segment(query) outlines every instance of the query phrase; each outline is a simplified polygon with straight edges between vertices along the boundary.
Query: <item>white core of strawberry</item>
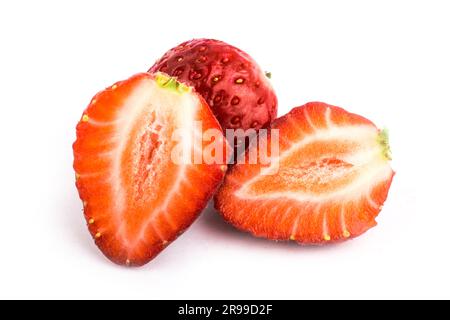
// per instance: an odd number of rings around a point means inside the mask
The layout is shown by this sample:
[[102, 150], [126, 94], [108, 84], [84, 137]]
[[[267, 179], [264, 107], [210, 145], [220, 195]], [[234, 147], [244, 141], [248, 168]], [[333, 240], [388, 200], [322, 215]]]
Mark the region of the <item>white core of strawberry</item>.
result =
[[345, 154], [340, 160], [352, 165], [352, 169], [339, 168], [335, 170], [330, 170], [326, 167], [320, 168], [313, 172], [303, 172], [303, 176], [296, 179], [294, 171], [286, 183], [295, 186], [296, 182], [307, 186], [309, 181], [321, 182], [325, 179], [330, 181], [337, 180], [350, 170], [354, 170], [357, 174], [351, 182], [343, 187], [330, 192], [321, 194], [305, 191], [298, 191], [268, 192], [261, 194], [255, 194], [252, 190], [252, 185], [271, 176], [265, 174], [274, 170], [273, 165], [263, 169], [261, 173], [248, 181], [236, 192], [236, 196], [245, 199], [253, 199], [257, 200], [287, 198], [302, 202], [313, 202], [320, 203], [325, 201], [339, 199], [345, 201], [349, 201], [365, 196], [370, 200], [370, 192], [374, 186], [391, 178], [392, 170], [388, 161], [383, 155], [382, 146], [378, 143], [379, 131], [373, 126], [366, 125], [354, 126], [334, 126], [327, 111], [326, 120], [328, 127], [323, 129], [316, 129], [310, 120], [310, 125], [315, 129], [314, 133], [294, 144], [286, 151], [280, 154], [278, 161], [273, 161], [277, 165], [294, 153], [314, 142], [343, 141], [355, 144], [354, 152]]
[[[127, 206], [127, 200], [126, 195], [131, 191], [126, 189], [123, 176], [123, 157], [130, 145], [131, 140], [134, 144], [132, 151], [132, 169], [138, 176], [138, 167], [142, 159], [142, 150], [140, 146], [140, 141], [130, 137], [143, 137], [147, 134], [154, 134], [159, 137], [158, 144], [153, 146], [151, 161], [147, 164], [148, 176], [144, 186], [159, 187], [153, 183], [155, 177], [165, 174], [158, 164], [170, 160], [170, 148], [169, 144], [172, 138], [171, 134], [175, 130], [181, 131], [180, 140], [176, 142], [183, 145], [188, 150], [192, 149], [195, 117], [200, 103], [196, 95], [188, 93], [182, 94], [169, 90], [158, 85], [156, 81], [151, 79], [144, 79], [125, 102], [116, 118], [118, 119], [115, 128], [117, 139], [116, 147], [111, 154], [113, 158], [110, 178], [113, 193], [115, 197], [115, 203], [114, 207], [116, 222], [119, 232], [124, 244], [131, 248], [144, 238], [146, 232], [153, 219], [159, 215], [165, 215], [167, 207], [172, 197], [176, 194], [179, 187], [185, 178], [185, 165], [177, 166], [177, 179], [165, 193], [166, 198], [161, 206], [153, 208], [146, 222], [141, 229], [141, 233], [130, 242], [124, 232], [125, 226], [122, 217]], [[154, 196], [146, 189], [146, 196], [150, 197]], [[167, 223], [171, 224], [168, 216]]]

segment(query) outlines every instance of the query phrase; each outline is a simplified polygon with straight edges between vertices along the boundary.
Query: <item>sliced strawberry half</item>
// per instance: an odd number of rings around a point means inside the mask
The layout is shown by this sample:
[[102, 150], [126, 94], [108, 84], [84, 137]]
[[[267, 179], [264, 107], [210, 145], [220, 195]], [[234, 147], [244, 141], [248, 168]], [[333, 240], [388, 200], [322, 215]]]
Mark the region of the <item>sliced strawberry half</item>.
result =
[[[220, 126], [202, 97], [190, 88], [163, 74], [152, 75], [144, 73], [114, 85], [94, 97], [77, 127], [77, 139], [73, 146], [77, 188], [84, 205], [84, 212], [90, 232], [101, 251], [113, 262], [124, 265], [140, 266], [148, 262], [189, 227], [203, 209], [223, 178], [226, 167], [220, 163], [206, 164], [194, 164], [188, 161], [182, 161], [174, 155], [180, 148], [193, 154], [202, 150], [208, 142], [200, 140], [200, 146], [193, 142], [207, 130], [214, 129], [220, 132]], [[201, 126], [194, 126], [196, 121], [201, 121]]]
[[[269, 145], [260, 142], [259, 147], [267, 151], [270, 157], [268, 164], [264, 164], [259, 154], [257, 164], [236, 164], [227, 175], [215, 198], [216, 207], [228, 222], [240, 229], [251, 233], [256, 236], [277, 240], [293, 240], [303, 244], [319, 244], [340, 241], [360, 235], [376, 224], [375, 220], [387, 197], [394, 173], [390, 166], [390, 152], [386, 133], [377, 129], [371, 121], [337, 107], [321, 103], [310, 103], [294, 109], [290, 113], [274, 121], [271, 129], [279, 129], [279, 154], [275, 154]], [[256, 147], [252, 145], [247, 154], [254, 152]]]

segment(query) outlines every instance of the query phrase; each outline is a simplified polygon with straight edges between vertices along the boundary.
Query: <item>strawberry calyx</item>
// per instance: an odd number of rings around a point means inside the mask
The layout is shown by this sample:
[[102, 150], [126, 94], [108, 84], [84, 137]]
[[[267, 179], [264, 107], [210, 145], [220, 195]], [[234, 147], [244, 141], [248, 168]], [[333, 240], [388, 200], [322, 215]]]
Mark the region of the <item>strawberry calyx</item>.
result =
[[182, 94], [191, 92], [191, 87], [185, 85], [178, 81], [176, 77], [171, 77], [163, 73], [160, 72], [156, 73], [155, 78], [157, 85], [163, 88], [167, 89], [179, 94]]
[[392, 160], [392, 154], [389, 142], [389, 132], [387, 128], [385, 128], [379, 132], [377, 140], [378, 142], [381, 147], [382, 153], [383, 158], [388, 161]]

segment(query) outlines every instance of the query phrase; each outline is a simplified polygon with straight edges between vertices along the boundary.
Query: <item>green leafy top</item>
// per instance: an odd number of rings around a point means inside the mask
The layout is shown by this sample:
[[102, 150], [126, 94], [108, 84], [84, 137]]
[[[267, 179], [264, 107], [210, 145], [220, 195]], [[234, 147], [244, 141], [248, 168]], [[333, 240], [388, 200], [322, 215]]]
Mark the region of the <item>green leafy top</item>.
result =
[[168, 89], [179, 94], [182, 94], [191, 92], [191, 88], [188, 86], [179, 82], [176, 77], [171, 77], [163, 73], [157, 73], [155, 77], [155, 79], [158, 85], [162, 88]]
[[385, 128], [379, 132], [378, 138], [378, 142], [380, 145], [382, 149], [382, 153], [383, 157], [387, 160], [392, 160], [392, 155], [390, 146], [389, 141], [389, 133], [387, 129]]

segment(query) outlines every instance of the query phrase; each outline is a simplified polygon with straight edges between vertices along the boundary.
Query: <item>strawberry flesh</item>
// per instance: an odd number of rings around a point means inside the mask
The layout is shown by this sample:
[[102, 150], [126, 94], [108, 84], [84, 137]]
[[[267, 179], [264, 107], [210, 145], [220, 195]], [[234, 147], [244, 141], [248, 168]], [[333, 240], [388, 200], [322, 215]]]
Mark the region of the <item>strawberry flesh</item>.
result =
[[[227, 221], [240, 229], [251, 233], [256, 236], [277, 240], [293, 240], [303, 244], [322, 244], [340, 241], [360, 235], [375, 225], [375, 220], [385, 202], [394, 174], [389, 164], [390, 156], [389, 147], [385, 133], [377, 129], [373, 123], [362, 117], [348, 112], [340, 108], [322, 103], [309, 103], [304, 106], [296, 108], [286, 115], [272, 122], [271, 129], [278, 129], [280, 138], [279, 155], [273, 154], [270, 163], [266, 164], [259, 160], [257, 164], [237, 164], [229, 172], [215, 198], [215, 206]], [[254, 151], [252, 146], [246, 153]]]
[[[74, 145], [74, 167], [77, 179], [76, 185], [84, 205], [84, 213], [90, 232], [99, 248], [111, 260], [120, 265], [140, 266], [146, 264], [190, 226], [206, 205], [225, 175], [222, 163], [206, 164], [176, 163], [172, 158], [172, 151], [180, 143], [188, 150], [195, 152], [192, 137], [210, 129], [221, 129], [203, 98], [190, 88], [163, 74], [152, 75], [144, 73], [114, 85], [96, 95], [87, 109], [77, 127], [77, 139]], [[184, 134], [179, 141], [172, 140], [173, 134], [179, 130]], [[196, 121], [202, 121], [201, 131], [192, 124]]]

